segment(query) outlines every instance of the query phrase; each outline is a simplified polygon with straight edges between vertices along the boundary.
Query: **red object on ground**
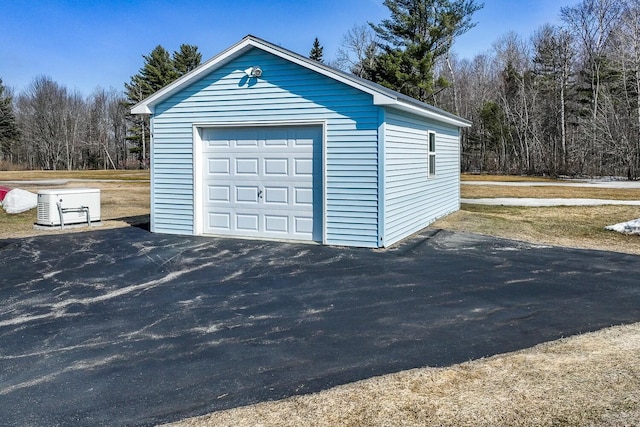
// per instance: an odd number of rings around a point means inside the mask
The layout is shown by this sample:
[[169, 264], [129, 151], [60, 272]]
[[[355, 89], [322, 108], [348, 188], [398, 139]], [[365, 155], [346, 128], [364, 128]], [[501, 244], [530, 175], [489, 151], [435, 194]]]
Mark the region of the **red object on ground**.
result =
[[1, 203], [4, 199], [6, 195], [10, 190], [11, 192], [11, 188], [6, 187], [2, 186], [0, 186], [0, 201]]

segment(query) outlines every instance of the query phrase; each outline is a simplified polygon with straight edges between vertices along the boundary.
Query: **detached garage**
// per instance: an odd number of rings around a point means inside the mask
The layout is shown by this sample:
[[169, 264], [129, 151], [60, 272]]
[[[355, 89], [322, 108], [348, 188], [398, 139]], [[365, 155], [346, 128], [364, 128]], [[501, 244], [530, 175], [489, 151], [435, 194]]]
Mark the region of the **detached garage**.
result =
[[132, 108], [132, 114], [151, 114], [151, 230], [155, 232], [317, 242], [323, 244], [369, 247], [386, 247], [425, 227], [438, 218], [458, 210], [460, 205], [460, 128], [471, 126], [469, 121], [352, 75], [334, 69], [252, 36], [247, 36], [241, 41]]

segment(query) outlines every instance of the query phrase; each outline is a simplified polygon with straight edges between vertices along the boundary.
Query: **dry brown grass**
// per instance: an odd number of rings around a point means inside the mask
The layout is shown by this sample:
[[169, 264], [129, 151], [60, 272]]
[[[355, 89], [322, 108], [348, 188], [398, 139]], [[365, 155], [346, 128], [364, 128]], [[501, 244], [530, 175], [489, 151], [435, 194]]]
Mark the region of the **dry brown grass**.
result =
[[20, 171], [0, 171], [0, 181], [15, 181], [71, 179], [94, 180], [106, 179], [107, 180], [132, 180], [149, 181], [149, 170], [76, 170], [70, 171], [62, 170], [56, 171], [32, 170]]
[[640, 207], [612, 205], [580, 207], [522, 207], [467, 205], [462, 205], [461, 210], [435, 222], [432, 227], [456, 231], [462, 231], [489, 235], [523, 241], [561, 246], [614, 251], [635, 254], [640, 254], [640, 235], [627, 235], [605, 230], [605, 226], [623, 222], [640, 217]]
[[461, 364], [448, 368], [424, 368], [368, 379], [311, 395], [296, 397], [218, 412], [172, 424], [172, 426], [223, 427], [288, 426], [459, 426], [631, 426], [640, 424], [640, 323], [628, 326], [622, 326], [544, 344], [525, 350]]
[[466, 173], [461, 175], [462, 181], [486, 181], [513, 182], [560, 182], [561, 180], [551, 178], [547, 177], [523, 176], [513, 175], [497, 175], [475, 174], [468, 174]]
[[616, 200], [640, 200], [640, 189], [622, 189], [594, 188], [559, 186], [533, 186], [522, 187], [486, 185], [464, 185], [464, 182], [461, 186], [461, 196], [464, 198], [520, 198], [524, 197], [533, 198], [586, 198]]
[[5, 160], [0, 160], [0, 171], [14, 171], [23, 170], [27, 169], [23, 165], [15, 164]]
[[[590, 249], [607, 250], [636, 254], [640, 254], [640, 237], [625, 235], [605, 230], [605, 226], [640, 218], [640, 206], [608, 205], [601, 206], [553, 207], [525, 207], [491, 206], [463, 204], [461, 210], [434, 223], [432, 227], [483, 234], [529, 242]], [[551, 186], [535, 187], [521, 187], [469, 185], [462, 184], [461, 189], [462, 198], [501, 197], [567, 198], [596, 198], [618, 200], [640, 200], [640, 189], [611, 189]]]

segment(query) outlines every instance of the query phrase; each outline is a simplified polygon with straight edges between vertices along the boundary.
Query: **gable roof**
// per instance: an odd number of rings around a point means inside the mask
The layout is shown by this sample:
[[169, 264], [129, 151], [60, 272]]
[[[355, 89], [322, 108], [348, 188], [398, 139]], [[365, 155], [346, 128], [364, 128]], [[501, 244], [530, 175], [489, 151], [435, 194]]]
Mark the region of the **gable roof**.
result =
[[251, 35], [247, 35], [239, 42], [220, 53], [185, 75], [148, 97], [131, 108], [132, 114], [152, 114], [156, 105], [189, 86], [206, 75], [245, 53], [251, 49], [257, 48], [343, 83], [369, 94], [373, 96], [373, 105], [387, 106], [416, 114], [460, 127], [471, 127], [471, 122], [448, 112], [362, 78], [350, 74], [310, 59]]

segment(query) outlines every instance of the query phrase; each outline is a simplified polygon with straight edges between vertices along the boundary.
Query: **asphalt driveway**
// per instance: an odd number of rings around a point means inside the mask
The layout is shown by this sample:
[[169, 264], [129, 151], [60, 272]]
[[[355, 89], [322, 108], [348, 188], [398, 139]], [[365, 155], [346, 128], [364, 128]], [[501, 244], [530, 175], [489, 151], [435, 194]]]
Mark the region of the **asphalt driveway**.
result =
[[157, 235], [135, 228], [0, 241], [0, 419], [4, 425], [28, 426], [81, 425], [150, 425], [226, 408], [319, 390], [368, 377], [421, 366], [441, 366], [531, 346], [535, 344], [612, 325], [640, 321], [640, 256], [539, 246], [478, 236], [428, 230], [389, 250], [354, 249], [253, 241]]

